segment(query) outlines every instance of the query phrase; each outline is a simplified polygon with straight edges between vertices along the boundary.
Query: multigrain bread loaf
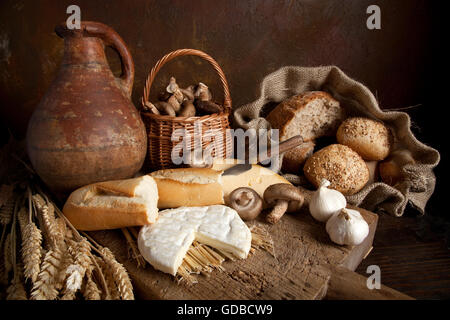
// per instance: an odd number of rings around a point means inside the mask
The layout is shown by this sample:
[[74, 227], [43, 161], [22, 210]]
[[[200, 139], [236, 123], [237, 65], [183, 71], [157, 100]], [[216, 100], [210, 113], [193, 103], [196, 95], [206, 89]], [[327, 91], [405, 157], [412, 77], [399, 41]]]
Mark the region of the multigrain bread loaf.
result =
[[166, 169], [153, 172], [149, 174], [155, 179], [158, 189], [159, 197], [158, 208], [162, 209], [169, 208], [175, 208], [185, 206], [205, 206], [219, 204], [224, 204], [222, 184], [221, 176], [222, 172], [206, 168], [179, 168], [175, 169]]
[[284, 153], [283, 158], [282, 167], [282, 171], [284, 172], [296, 174], [298, 175], [302, 168], [302, 167], [306, 160], [308, 158], [312, 155], [314, 150], [315, 144], [313, 141], [308, 141]]
[[318, 188], [321, 182], [324, 178], [332, 182], [330, 187], [341, 192], [345, 195], [352, 195], [361, 190], [369, 179], [369, 170], [363, 159], [354, 151], [350, 148], [346, 146], [338, 144], [333, 144], [322, 149], [313, 154], [306, 162], [304, 168], [304, 172], [307, 179]]
[[89, 231], [122, 228], [132, 226], [141, 226], [155, 222], [158, 215], [157, 203], [158, 201], [158, 191], [154, 179], [148, 176], [143, 176], [138, 178], [104, 182], [89, 185], [75, 190], [69, 197], [64, 205], [63, 212], [70, 222], [79, 230]]
[[348, 146], [361, 155], [364, 160], [384, 160], [389, 154], [393, 140], [390, 131], [382, 122], [360, 117], [353, 117], [345, 120], [339, 127], [336, 135], [338, 143]]
[[326, 136], [335, 135], [338, 126], [343, 120], [345, 116], [345, 112], [338, 102], [328, 93], [321, 91], [309, 91], [292, 97], [282, 102], [270, 112], [266, 119], [271, 124], [272, 128], [280, 130], [280, 142], [297, 135], [301, 135], [304, 141], [311, 141], [322, 136]]

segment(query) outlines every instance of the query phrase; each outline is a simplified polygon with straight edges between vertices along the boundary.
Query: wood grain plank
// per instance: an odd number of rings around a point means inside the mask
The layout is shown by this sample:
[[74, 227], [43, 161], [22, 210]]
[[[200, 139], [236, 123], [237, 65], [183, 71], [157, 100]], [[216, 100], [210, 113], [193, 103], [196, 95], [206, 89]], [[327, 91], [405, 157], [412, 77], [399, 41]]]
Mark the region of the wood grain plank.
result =
[[214, 271], [207, 277], [202, 275], [197, 276], [198, 283], [193, 285], [177, 284], [172, 276], [155, 270], [150, 265], [145, 268], [138, 268], [135, 261], [129, 259], [125, 240], [119, 231], [105, 231], [90, 233], [101, 244], [109, 247], [114, 253], [119, 261], [125, 265], [132, 279], [137, 296], [142, 299], [302, 299], [320, 299], [324, 297], [331, 275], [330, 266], [341, 266], [353, 270], [361, 261], [371, 247], [378, 219], [377, 215], [362, 209], [358, 209], [369, 224], [370, 234], [360, 246], [338, 246], [331, 242], [325, 230], [324, 224], [317, 222], [305, 211], [284, 216], [278, 224], [268, 225], [259, 221], [248, 224], [258, 224], [268, 230], [274, 242], [274, 256], [263, 250], [259, 249], [245, 260], [227, 261], [223, 262], [224, 272]]

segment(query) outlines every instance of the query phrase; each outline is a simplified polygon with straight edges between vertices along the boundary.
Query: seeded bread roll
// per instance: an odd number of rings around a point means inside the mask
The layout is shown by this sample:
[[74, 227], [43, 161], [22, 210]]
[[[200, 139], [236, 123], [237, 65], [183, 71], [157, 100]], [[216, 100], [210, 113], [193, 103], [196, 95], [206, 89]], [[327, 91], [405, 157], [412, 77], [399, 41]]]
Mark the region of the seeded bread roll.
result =
[[348, 146], [358, 153], [364, 160], [384, 160], [389, 154], [392, 143], [392, 136], [389, 130], [382, 122], [360, 117], [353, 117], [345, 120], [339, 127], [337, 133], [337, 139], [338, 143]]
[[369, 170], [363, 159], [354, 151], [350, 148], [346, 146], [338, 144], [333, 144], [322, 149], [313, 154], [306, 162], [304, 168], [304, 172], [307, 179], [318, 188], [321, 181], [325, 178], [331, 182], [331, 188], [339, 191], [345, 195], [352, 195], [361, 190], [369, 179]]
[[326, 92], [320, 91], [309, 91], [292, 97], [282, 102], [270, 112], [266, 119], [271, 125], [273, 129], [280, 129], [279, 136], [281, 141], [286, 140], [296, 135], [301, 135], [304, 141], [310, 141], [323, 136], [334, 136], [339, 125], [345, 117], [345, 113], [339, 102]]
[[315, 145], [314, 141], [310, 141], [302, 144], [284, 153], [282, 165], [282, 171], [290, 173], [299, 174], [306, 159], [310, 157], [313, 153]]

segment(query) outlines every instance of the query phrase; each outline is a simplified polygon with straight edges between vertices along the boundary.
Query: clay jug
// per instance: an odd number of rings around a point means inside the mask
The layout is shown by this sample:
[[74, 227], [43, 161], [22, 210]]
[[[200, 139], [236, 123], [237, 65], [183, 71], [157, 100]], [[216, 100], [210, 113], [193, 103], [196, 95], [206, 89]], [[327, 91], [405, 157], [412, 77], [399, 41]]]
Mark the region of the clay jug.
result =
[[[56, 33], [64, 39], [64, 54], [62, 63], [55, 79], [35, 110], [29, 122], [27, 133], [27, 151], [32, 164], [36, 172], [52, 191], [59, 196], [65, 195], [78, 187], [95, 182], [132, 177], [141, 167], [145, 158], [147, 141], [145, 127], [137, 111], [130, 98], [134, 79], [134, 63], [125, 43], [116, 32], [104, 24], [86, 21], [81, 23], [81, 29], [69, 30], [64, 24], [55, 28]], [[104, 49], [105, 45], [113, 48], [119, 53], [122, 64], [122, 76], [115, 77], [109, 67]]]

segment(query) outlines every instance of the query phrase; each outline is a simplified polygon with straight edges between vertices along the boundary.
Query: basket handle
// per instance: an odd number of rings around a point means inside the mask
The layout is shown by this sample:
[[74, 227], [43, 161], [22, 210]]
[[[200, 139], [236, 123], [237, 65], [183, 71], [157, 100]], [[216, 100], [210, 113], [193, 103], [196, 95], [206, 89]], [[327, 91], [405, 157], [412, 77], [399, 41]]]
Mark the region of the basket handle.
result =
[[185, 56], [189, 55], [201, 57], [202, 58], [210, 63], [217, 73], [219, 77], [223, 87], [224, 93], [224, 103], [223, 103], [226, 113], [230, 113], [232, 103], [230, 95], [229, 87], [224, 73], [217, 62], [209, 55], [199, 50], [191, 49], [181, 49], [174, 51], [167, 54], [160, 59], [151, 70], [146, 80], [144, 88], [144, 94], [142, 98], [142, 105], [144, 106], [146, 102], [149, 102], [149, 95], [151, 87], [157, 74], [163, 65], [175, 58], [181, 56]]

